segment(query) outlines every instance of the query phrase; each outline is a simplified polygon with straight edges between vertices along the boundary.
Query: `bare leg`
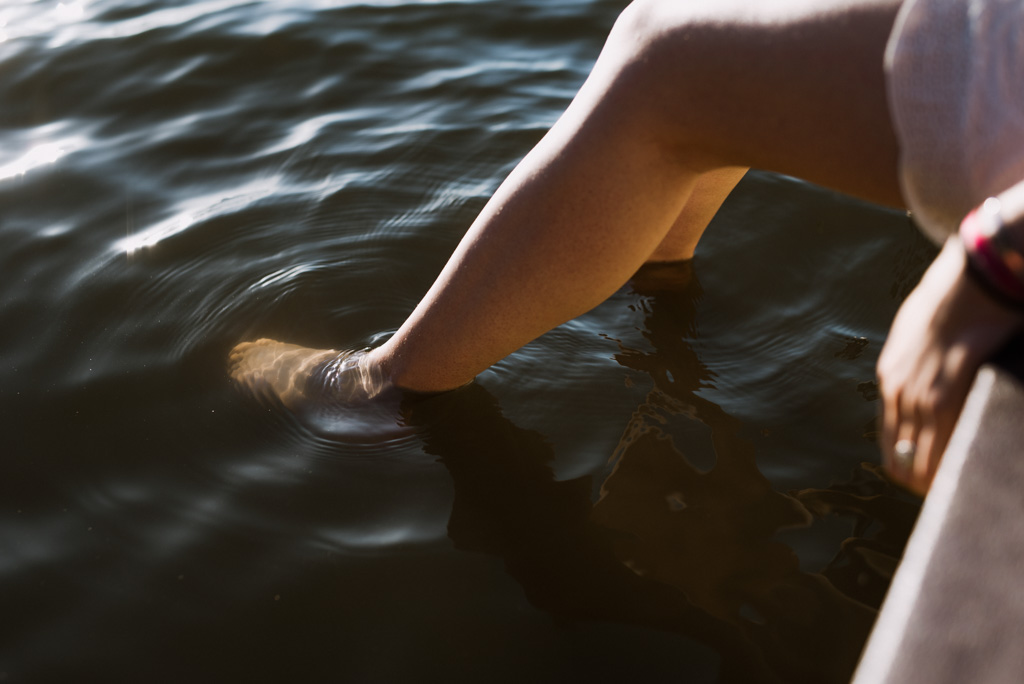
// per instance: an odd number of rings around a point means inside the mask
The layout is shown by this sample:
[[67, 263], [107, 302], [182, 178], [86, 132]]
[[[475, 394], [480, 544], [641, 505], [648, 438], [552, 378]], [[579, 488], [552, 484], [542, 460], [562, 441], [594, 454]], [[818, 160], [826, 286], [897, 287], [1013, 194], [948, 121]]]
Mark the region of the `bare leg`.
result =
[[[638, 0], [621, 15], [587, 83], [559, 121], [504, 182], [479, 216], [426, 296], [391, 341], [362, 358], [368, 368], [400, 387], [422, 391], [446, 390], [466, 383], [490, 365], [550, 329], [589, 310], [615, 292], [647, 259], [690, 254], [706, 223], [696, 218], [715, 210], [731, 187], [725, 180], [749, 165], [790, 174], [871, 200], [896, 205], [901, 203], [896, 176], [897, 148], [886, 101], [881, 58], [900, 0], [759, 3], [754, 0], [714, 0], [681, 3], [670, 0]], [[719, 187], [719, 192], [690, 198], [705, 182]]]
[[697, 178], [689, 199], [668, 233], [652, 254], [648, 255], [647, 262], [660, 262], [679, 261], [692, 258], [698, 242], [710, 222], [726, 199], [748, 170], [744, 167], [727, 167], [706, 173]]

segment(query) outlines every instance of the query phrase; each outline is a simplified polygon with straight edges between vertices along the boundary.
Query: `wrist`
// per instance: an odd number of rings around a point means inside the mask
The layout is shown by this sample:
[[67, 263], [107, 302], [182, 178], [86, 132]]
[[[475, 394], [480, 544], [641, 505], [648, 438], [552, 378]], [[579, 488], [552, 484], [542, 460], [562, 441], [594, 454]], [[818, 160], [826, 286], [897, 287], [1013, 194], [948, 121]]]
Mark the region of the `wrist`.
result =
[[929, 285], [935, 288], [947, 287], [936, 315], [929, 326], [933, 335], [942, 342], [950, 352], [960, 355], [962, 362], [977, 366], [986, 361], [1005, 341], [1024, 328], [1024, 308], [1009, 305], [995, 299], [987, 289], [980, 285], [976, 276], [971, 275], [968, 263], [968, 257], [961, 241], [957, 239], [949, 239], [938, 260], [946, 263], [936, 275], [941, 278], [930, 280]]
[[988, 296], [1005, 307], [1024, 312], [1024, 252], [1017, 246], [1017, 242], [1008, 230], [1003, 220], [1001, 202], [995, 198], [990, 198], [966, 217], [961, 224], [959, 234], [965, 255], [965, 271], [970, 277]]

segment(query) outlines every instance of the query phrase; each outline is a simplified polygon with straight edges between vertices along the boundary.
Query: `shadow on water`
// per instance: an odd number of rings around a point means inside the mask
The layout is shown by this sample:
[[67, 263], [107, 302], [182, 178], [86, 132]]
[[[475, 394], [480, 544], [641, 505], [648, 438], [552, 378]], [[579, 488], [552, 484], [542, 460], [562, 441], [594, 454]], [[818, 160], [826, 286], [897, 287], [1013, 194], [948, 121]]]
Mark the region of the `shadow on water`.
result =
[[[632, 284], [645, 303], [645, 335], [653, 347], [648, 353], [622, 347], [618, 362], [654, 377], [655, 387], [634, 413], [612, 457], [613, 468], [602, 484], [599, 501], [592, 503], [590, 476], [557, 482], [550, 465], [556, 455], [543, 435], [518, 427], [503, 416], [497, 400], [479, 385], [407, 405], [407, 421], [419, 430], [427, 452], [438, 456], [452, 477], [455, 495], [447, 531], [458, 549], [498, 556], [534, 606], [566, 621], [609, 621], [641, 625], [676, 634], [711, 648], [720, 658], [718, 682], [848, 682], [918, 508], [887, 486], [873, 467], [866, 466], [851, 482], [820, 490], [778, 493], [756, 467], [754, 445], [744, 437], [742, 424], [696, 392], [710, 375], [686, 341], [701, 290], [689, 264], [675, 264], [642, 271]], [[847, 515], [858, 519], [857, 530], [822, 573], [802, 572], [796, 553], [775, 536], [784, 529], [809, 525], [814, 516]], [[714, 464], [699, 468], [667, 432], [668, 424], [695, 421], [710, 430]]]
[[[11, 512], [4, 521], [0, 639], [0, 670], [21, 681], [65, 681], [99, 671], [110, 681], [134, 681], [161, 662], [164, 674], [148, 681], [179, 680], [193, 668], [252, 681], [335, 676], [340, 651], [348, 681], [423, 681], [422, 671], [504, 681], [571, 681], [613, 672], [647, 681], [675, 678], [703, 682], [841, 682], [849, 677], [918, 507], [886, 485], [871, 465], [825, 487], [784, 492], [766, 461], [759, 430], [769, 422], [738, 418], [705, 391], [724, 384], [728, 364], [709, 365], [708, 314], [703, 302], [721, 293], [704, 292], [689, 267], [676, 265], [641, 273], [602, 313], [615, 322], [592, 329], [622, 331], [620, 315], [627, 300], [639, 333], [619, 344], [612, 372], [627, 371], [636, 388], [651, 382], [616, 441], [584, 440], [609, 467], [590, 476], [559, 478], [555, 430], [529, 431], [506, 418], [485, 383], [406, 407], [417, 437], [362, 450], [312, 438], [280, 411], [256, 411], [227, 384], [223, 361], [239, 329], [192, 321], [204, 334], [184, 336], [185, 320], [169, 325], [162, 356], [139, 354], [138, 347], [115, 343], [119, 363], [42, 383], [6, 384], [0, 397], [11, 447], [0, 486]], [[837, 519], [849, 523], [826, 565], [808, 569], [791, 534]], [[861, 338], [825, 338], [824, 363], [861, 357]], [[319, 315], [332, 281], [301, 284], [298, 310]], [[99, 300], [63, 322], [70, 331], [86, 331], [89, 315], [101, 321]], [[541, 411], [551, 413], [550, 385], [527, 385]], [[574, 391], [612, 396], [603, 375]], [[510, 384], [497, 383], [509, 414], [526, 402], [506, 401]], [[603, 412], [614, 424], [624, 412], [618, 399]], [[863, 379], [858, 365], [845, 392], [861, 403], [852, 381]], [[802, 478], [800, 488], [833, 476], [816, 474]], [[576, 372], [598, 374], [599, 367], [579, 363]], [[113, 286], [104, 304], [118, 311]]]

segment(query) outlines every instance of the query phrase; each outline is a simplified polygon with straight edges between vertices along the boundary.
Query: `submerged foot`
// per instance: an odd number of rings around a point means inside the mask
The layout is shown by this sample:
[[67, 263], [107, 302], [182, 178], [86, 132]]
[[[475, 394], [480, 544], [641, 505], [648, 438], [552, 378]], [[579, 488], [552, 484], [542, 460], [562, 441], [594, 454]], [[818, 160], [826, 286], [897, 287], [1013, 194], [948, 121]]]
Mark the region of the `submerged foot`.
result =
[[320, 412], [363, 404], [381, 394], [388, 387], [381, 375], [365, 363], [366, 351], [345, 351], [313, 349], [264, 338], [236, 345], [229, 354], [229, 372], [235, 381], [255, 394], [275, 396], [286, 407], [299, 415], [312, 409]]

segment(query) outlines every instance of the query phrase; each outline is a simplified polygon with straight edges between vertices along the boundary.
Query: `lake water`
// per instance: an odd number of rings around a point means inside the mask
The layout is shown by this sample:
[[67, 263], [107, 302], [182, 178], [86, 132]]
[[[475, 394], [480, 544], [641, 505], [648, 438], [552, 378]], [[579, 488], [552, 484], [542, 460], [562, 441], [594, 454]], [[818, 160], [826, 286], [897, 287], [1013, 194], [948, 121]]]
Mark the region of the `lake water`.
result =
[[641, 275], [596, 310], [548, 334], [485, 373], [467, 389], [406, 407], [406, 429], [387, 440], [315, 436], [285, 413], [240, 394], [227, 377], [226, 354], [236, 342], [266, 335], [311, 346], [362, 348], [394, 332], [431, 282], [490, 193], [560, 113], [584, 79], [624, 1], [603, 0], [367, 0], [2, 0], [0, 15], [0, 682], [130, 681], [559, 682], [844, 682], [850, 675], [916, 514], [918, 504], [880, 478], [874, 434], [878, 404], [873, 367], [894, 311], [934, 253], [902, 214], [857, 203], [791, 179], [753, 171], [726, 204], [689, 267]]

